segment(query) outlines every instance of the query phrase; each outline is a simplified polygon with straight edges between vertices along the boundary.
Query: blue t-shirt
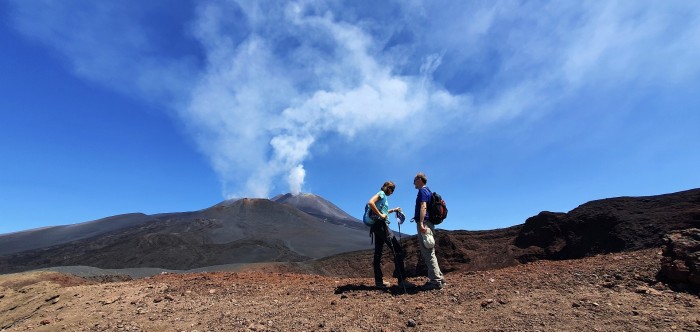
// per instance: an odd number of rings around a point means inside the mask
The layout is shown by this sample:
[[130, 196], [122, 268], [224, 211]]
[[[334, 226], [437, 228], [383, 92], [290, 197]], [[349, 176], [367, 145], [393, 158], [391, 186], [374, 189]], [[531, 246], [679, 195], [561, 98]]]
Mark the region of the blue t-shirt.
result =
[[[424, 187], [418, 190], [416, 201], [414, 218], [416, 222], [420, 222], [420, 207], [422, 202], [426, 202], [426, 205], [430, 203], [431, 196], [432, 194], [428, 187], [424, 185]], [[429, 218], [428, 210], [426, 207], [426, 212], [424, 220], [426, 222]]]
[[[379, 211], [383, 214], [388, 215], [389, 207], [387, 195], [381, 190], [377, 194], [379, 199], [375, 203], [375, 205]], [[363, 221], [367, 226], [372, 226], [379, 217], [379, 216], [374, 215], [370, 207], [368, 202], [365, 207], [365, 214], [363, 217]], [[386, 224], [391, 223], [388, 218], [384, 220]]]
[[375, 204], [379, 211], [387, 216], [389, 212], [388, 213], [389, 207], [388, 198], [384, 192], [384, 191], [380, 190], [377, 194], [379, 198]]

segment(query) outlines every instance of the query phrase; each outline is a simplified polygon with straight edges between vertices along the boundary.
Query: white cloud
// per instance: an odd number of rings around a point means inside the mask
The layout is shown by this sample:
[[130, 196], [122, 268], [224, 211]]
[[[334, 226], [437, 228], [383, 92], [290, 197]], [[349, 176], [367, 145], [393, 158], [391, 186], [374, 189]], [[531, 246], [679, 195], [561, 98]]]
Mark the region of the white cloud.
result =
[[190, 59], [157, 57], [152, 54], [151, 42], [143, 25], [143, 20], [146, 13], [138, 7], [123, 5], [116, 2], [38, 1], [10, 1], [11, 7], [10, 20], [17, 29], [30, 39], [46, 44], [50, 48], [56, 51], [58, 56], [66, 60], [69, 66], [78, 76], [129, 95], [134, 95], [152, 102], [165, 103], [172, 107], [183, 102], [182, 98], [191, 87], [189, 83], [195, 74], [194, 65]]
[[[132, 94], [173, 107], [189, 128], [221, 179], [225, 196], [269, 196], [285, 179], [292, 192], [301, 192], [306, 174], [305, 167], [320, 136], [336, 135], [348, 142], [371, 145], [362, 135], [387, 126], [408, 128], [416, 121], [424, 124], [424, 130], [439, 135], [444, 128], [488, 130], [492, 125], [559, 111], [557, 103], [566, 98], [576, 98], [577, 90], [587, 87], [610, 89], [640, 81], [662, 84], [696, 78], [700, 70], [698, 44], [700, 40], [700, 6], [698, 2], [678, 2], [659, 4], [650, 1], [544, 4], [503, 1], [489, 2], [415, 2], [396, 4], [402, 12], [396, 17], [352, 17], [336, 2], [290, 2], [283, 6], [263, 1], [212, 1], [200, 2], [194, 22], [186, 22], [201, 48], [195, 51], [204, 55], [203, 65], [198, 68], [186, 57], [156, 55], [147, 31], [158, 27], [124, 6], [103, 2], [74, 5], [69, 2], [49, 2], [11, 1], [13, 24], [25, 35], [50, 46], [66, 58], [77, 75], [128, 94]], [[393, 131], [394, 144], [416, 143], [410, 131]], [[389, 37], [400, 32], [407, 34], [393, 45], [385, 45]]]
[[[416, 20], [413, 29], [423, 31], [423, 48], [441, 50], [445, 59], [436, 76], [452, 77], [454, 71], [461, 73], [462, 80], [453, 79], [450, 89], [460, 91], [461, 96], [474, 101], [468, 118], [473, 120], [470, 125], [486, 130], [494, 123], [507, 122], [522, 117], [541, 117], [552, 111], [567, 112], [559, 104], [564, 100], [576, 100], [580, 89], [593, 89], [604, 95], [630, 85], [629, 95], [644, 94], [648, 91], [636, 91], [639, 85], [660, 86], [698, 77], [700, 62], [692, 60], [700, 56], [700, 52], [696, 46], [700, 36], [700, 3], [694, 2], [615, 1], [550, 4], [544, 6], [530, 2], [495, 1], [490, 3], [465, 3], [449, 6], [441, 2], [431, 3], [425, 10], [433, 13], [428, 20]], [[458, 83], [470, 81], [474, 71], [479, 80], [462, 88]], [[420, 30], [419, 25], [427, 25], [427, 30]]]
[[696, 61], [690, 60], [700, 56], [700, 51], [691, 46], [697, 42], [700, 37], [700, 20], [696, 17], [700, 12], [700, 5], [687, 3], [679, 6], [679, 3], [659, 4], [655, 2], [647, 2], [642, 5], [626, 2], [610, 2], [588, 9], [588, 20], [582, 25], [573, 30], [571, 36], [573, 41], [565, 51], [563, 69], [566, 80], [569, 84], [576, 85], [595, 83], [619, 84], [634, 81], [673, 80], [683, 75], [697, 73], [700, 66]]

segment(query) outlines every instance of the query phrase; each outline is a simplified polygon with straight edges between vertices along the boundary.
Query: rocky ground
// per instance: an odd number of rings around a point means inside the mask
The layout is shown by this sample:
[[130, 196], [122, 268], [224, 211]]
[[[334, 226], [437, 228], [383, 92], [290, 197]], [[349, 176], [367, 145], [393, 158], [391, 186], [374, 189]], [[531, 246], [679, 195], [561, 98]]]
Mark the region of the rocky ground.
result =
[[[649, 249], [640, 251], [603, 255], [578, 260], [556, 261], [540, 261], [524, 265], [480, 272], [454, 272], [447, 275], [448, 286], [442, 290], [424, 291], [413, 289], [405, 293], [394, 285], [387, 291], [375, 289], [371, 278], [341, 278], [262, 271], [234, 273], [225, 272], [159, 275], [155, 277], [125, 281], [90, 280], [51, 272], [32, 272], [0, 276], [0, 331], [354, 331], [700, 331], [700, 298], [695, 294], [673, 291], [655, 280], [662, 249]], [[422, 284], [426, 279], [419, 277], [410, 280]]]

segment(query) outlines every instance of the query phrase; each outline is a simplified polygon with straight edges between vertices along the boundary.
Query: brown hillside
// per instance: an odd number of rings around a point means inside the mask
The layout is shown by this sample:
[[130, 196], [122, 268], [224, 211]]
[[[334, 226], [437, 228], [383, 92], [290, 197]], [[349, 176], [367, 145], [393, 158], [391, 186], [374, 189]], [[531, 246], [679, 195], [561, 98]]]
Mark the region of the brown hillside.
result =
[[[674, 292], [654, 280], [660, 261], [660, 248], [639, 251], [604, 255], [575, 260], [538, 262], [506, 268], [477, 272], [454, 272], [447, 275], [447, 288], [439, 291], [410, 290], [405, 294], [395, 285], [387, 292], [374, 289], [372, 278], [344, 278], [268, 272], [171, 274], [123, 282], [102, 283], [53, 273], [35, 272], [0, 276], [0, 330], [13, 331], [339, 331], [700, 331], [700, 299], [694, 295]], [[424, 282], [425, 278], [411, 278], [416, 283]]]

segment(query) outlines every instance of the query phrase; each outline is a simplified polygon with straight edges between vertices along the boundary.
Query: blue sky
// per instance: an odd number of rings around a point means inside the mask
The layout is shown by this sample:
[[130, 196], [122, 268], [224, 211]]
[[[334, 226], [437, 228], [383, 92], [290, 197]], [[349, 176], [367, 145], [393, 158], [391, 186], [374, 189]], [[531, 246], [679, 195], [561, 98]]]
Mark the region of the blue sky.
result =
[[37, 1], [10, 0], [0, 3], [0, 201], [0, 233], [54, 225], [78, 223], [123, 213], [140, 212], [148, 214], [198, 210], [235, 197], [269, 197], [288, 192], [312, 192], [328, 199], [358, 218], [366, 201], [389, 178], [398, 184], [390, 204], [412, 210], [415, 196], [412, 180], [418, 170], [428, 174], [428, 186], [445, 196], [450, 212], [443, 228], [474, 230], [499, 228], [519, 224], [542, 210], [566, 212], [587, 201], [609, 197], [655, 195], [700, 187], [700, 47], [700, 1], [588, 1], [555, 3], [542, 1], [398, 1], [365, 2], [327, 1]]

